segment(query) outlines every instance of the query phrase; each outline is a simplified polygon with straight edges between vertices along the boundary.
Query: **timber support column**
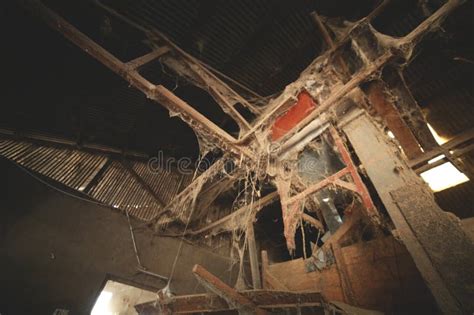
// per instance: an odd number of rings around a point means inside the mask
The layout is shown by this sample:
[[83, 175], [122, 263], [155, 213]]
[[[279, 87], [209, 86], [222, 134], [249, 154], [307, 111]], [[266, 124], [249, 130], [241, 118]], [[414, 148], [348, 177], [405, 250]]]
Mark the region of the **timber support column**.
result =
[[474, 310], [474, 256], [474, 245], [462, 229], [460, 225], [460, 220], [439, 208], [430, 189], [407, 164], [396, 146], [364, 111], [357, 110], [350, 113], [341, 122], [340, 126], [347, 136], [386, 208], [389, 215], [395, 226], [400, 238], [406, 246], [428, 287], [431, 291], [442, 313], [447, 314], [460, 314], [467, 313], [471, 314]]
[[257, 248], [254, 231], [253, 220], [250, 220], [247, 227], [246, 235], [248, 243], [248, 249], [251, 268], [251, 272], [253, 288], [254, 290], [258, 289], [262, 289], [259, 267]]

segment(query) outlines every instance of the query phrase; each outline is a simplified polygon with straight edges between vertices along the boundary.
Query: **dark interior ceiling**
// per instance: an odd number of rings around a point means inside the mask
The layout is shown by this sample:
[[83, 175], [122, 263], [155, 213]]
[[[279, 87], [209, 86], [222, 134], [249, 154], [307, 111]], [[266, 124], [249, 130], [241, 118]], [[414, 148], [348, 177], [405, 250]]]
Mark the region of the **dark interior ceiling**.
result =
[[[4, 67], [6, 71], [0, 119], [0, 128], [13, 129], [19, 135], [30, 132], [43, 133], [72, 139], [78, 143], [96, 143], [111, 146], [125, 151], [132, 150], [151, 155], [162, 149], [169, 156], [198, 156], [198, 145], [193, 131], [178, 118], [170, 118], [167, 111], [127, 85], [123, 80], [22, 9], [16, 1], [2, 3], [2, 36], [7, 46]], [[308, 0], [290, 1], [261, 0], [255, 1], [122, 0], [118, 1], [101, 0], [107, 5], [142, 26], [157, 29], [168, 35], [179, 46], [199, 59], [265, 97], [277, 93], [297, 78], [300, 72], [326, 48], [309, 14], [313, 9], [332, 20], [357, 20], [368, 14], [380, 2], [375, 0], [355, 1], [312, 1]], [[417, 50], [418, 56], [405, 72], [408, 84], [430, 121], [441, 134], [449, 138], [468, 128], [474, 120], [472, 78], [474, 56], [470, 31], [474, 26], [471, 18], [473, 7], [470, 2], [446, 21], [442, 32]], [[55, 0], [46, 0], [46, 4], [123, 61], [131, 60], [149, 51], [149, 45], [144, 34], [109, 14], [92, 0], [71, 2]], [[206, 93], [176, 78], [156, 62], [143, 70], [147, 76], [169, 88], [219, 125], [233, 134], [236, 130], [235, 126]], [[406, 34], [444, 1], [438, 0], [426, 1], [394, 0], [388, 9], [373, 22], [374, 27], [381, 32], [396, 36]]]

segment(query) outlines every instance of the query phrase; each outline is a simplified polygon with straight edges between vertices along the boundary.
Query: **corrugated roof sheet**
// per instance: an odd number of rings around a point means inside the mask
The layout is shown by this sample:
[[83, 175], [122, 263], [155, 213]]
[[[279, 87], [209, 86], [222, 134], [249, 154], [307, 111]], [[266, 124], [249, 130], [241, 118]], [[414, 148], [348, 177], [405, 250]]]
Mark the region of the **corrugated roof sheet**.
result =
[[161, 203], [167, 204], [178, 193], [190, 183], [191, 177], [154, 167], [152, 171], [148, 166], [146, 161], [127, 161], [139, 178], [145, 182], [154, 193], [150, 192], [125, 165], [123, 162], [107, 155], [87, 152], [71, 148], [46, 146], [30, 142], [13, 139], [0, 138], [0, 155], [5, 157], [28, 169], [85, 194], [95, 200], [111, 207], [124, 211], [137, 218], [146, 221], [153, 220], [162, 209]]

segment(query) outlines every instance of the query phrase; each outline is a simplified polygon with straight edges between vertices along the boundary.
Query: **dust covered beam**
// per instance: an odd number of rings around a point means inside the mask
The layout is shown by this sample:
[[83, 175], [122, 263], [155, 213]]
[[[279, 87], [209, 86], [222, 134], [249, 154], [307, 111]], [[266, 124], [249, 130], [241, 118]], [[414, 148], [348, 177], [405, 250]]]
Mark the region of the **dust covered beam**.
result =
[[423, 164], [436, 157], [442, 154], [446, 156], [450, 156], [456, 153], [456, 152], [451, 153], [450, 151], [452, 151], [462, 147], [464, 145], [474, 140], [474, 129], [470, 129], [458, 135], [452, 139], [436, 148], [430, 151], [426, 152], [420, 156], [414, 159], [411, 159], [409, 162], [410, 167], [415, 168], [415, 169], [419, 167]]
[[[263, 290], [245, 290], [238, 293], [253, 301], [260, 307], [266, 309], [276, 309], [306, 307], [321, 307], [323, 299], [320, 293], [316, 292], [302, 292], [298, 293], [284, 290], [273, 290], [269, 291]], [[186, 295], [174, 297], [169, 300], [163, 301], [158, 301], [159, 305], [168, 306], [172, 307], [173, 314], [186, 314], [214, 312], [221, 312], [235, 309], [228, 305], [225, 300], [214, 294], [195, 294], [193, 295]], [[135, 306], [136, 309], [139, 314], [156, 315], [160, 314], [159, 306], [155, 305], [155, 301], [145, 303]]]
[[167, 46], [163, 46], [145, 55], [139, 57], [126, 63], [127, 68], [128, 67], [129, 71], [134, 70], [135, 70], [156, 59], [168, 53], [171, 49]]
[[226, 301], [227, 303], [240, 311], [251, 312], [257, 315], [266, 315], [269, 313], [264, 310], [258, 307], [252, 300], [238, 292], [234, 289], [230, 287], [215, 276], [199, 265], [195, 265], [193, 269], [194, 274], [198, 280], [204, 287], [217, 295]]
[[[246, 221], [249, 211], [253, 211], [253, 215], [261, 209], [277, 200], [279, 196], [278, 192], [273, 192], [255, 201], [251, 204], [247, 205], [220, 219], [215, 221], [204, 227], [197, 230], [191, 230], [187, 231], [184, 235], [189, 235], [193, 236], [203, 234], [205, 233], [210, 234], [216, 234], [223, 231], [228, 231], [236, 229], [242, 229], [246, 227], [247, 221]], [[173, 235], [167, 234], [165, 235], [169, 236], [183, 236], [183, 233]]]

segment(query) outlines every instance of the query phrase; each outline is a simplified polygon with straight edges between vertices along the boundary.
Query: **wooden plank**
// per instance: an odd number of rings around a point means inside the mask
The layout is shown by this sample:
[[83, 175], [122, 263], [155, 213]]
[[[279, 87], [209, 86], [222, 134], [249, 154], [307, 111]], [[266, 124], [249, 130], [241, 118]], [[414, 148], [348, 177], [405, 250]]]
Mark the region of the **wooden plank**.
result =
[[[196, 84], [203, 89], [208, 91], [209, 93], [223, 110], [226, 113], [237, 123], [242, 130], [240, 131], [248, 131], [251, 127], [247, 121], [236, 109], [233, 104], [237, 99], [242, 102], [243, 99], [226, 85], [210, 73], [196, 61], [185, 57], [179, 59], [171, 56], [164, 59], [163, 62], [180, 76], [189, 77], [191, 82]], [[246, 102], [243, 104], [248, 104], [248, 106], [252, 106]]]
[[284, 290], [289, 291], [289, 288], [286, 286], [279, 280], [274, 276], [273, 275], [270, 271], [266, 270], [265, 273], [265, 280], [270, 289], [275, 290]]
[[[402, 305], [405, 310], [422, 309], [424, 313], [431, 313], [436, 304], [432, 297], [406, 248], [391, 236], [378, 238], [368, 241], [363, 241], [344, 247], [340, 247], [340, 253], [345, 262], [346, 270], [355, 299], [361, 307], [382, 310], [399, 309]], [[290, 290], [320, 290], [322, 295], [329, 301], [346, 301], [342, 289], [342, 278], [335, 264], [324, 270], [307, 272], [304, 259], [299, 259], [267, 265], [262, 258], [264, 269], [272, 275], [274, 280], [283, 284]], [[264, 278], [268, 290], [270, 282], [265, 273]]]
[[202, 283], [204, 287], [217, 295], [225, 300], [230, 305], [232, 305], [240, 311], [245, 312], [250, 312], [254, 313], [258, 315], [267, 315], [268, 313], [264, 310], [260, 308], [250, 299], [244, 295], [241, 294], [223, 282], [218, 278], [209, 272], [203, 267], [196, 264], [193, 269], [193, 274], [197, 277], [198, 281]]
[[[273, 192], [255, 201], [251, 204], [245, 206], [222, 218], [202, 228], [195, 230], [188, 231], [185, 235], [197, 235], [214, 231], [230, 229], [230, 225], [232, 225], [234, 229], [237, 228], [245, 227], [244, 220], [246, 214], [250, 211], [258, 212], [261, 209], [277, 200], [279, 196], [278, 192]], [[179, 234], [180, 237], [184, 234]]]
[[345, 261], [344, 257], [341, 252], [341, 247], [337, 242], [333, 242], [331, 246], [334, 256], [336, 263], [337, 269], [339, 273], [341, 281], [341, 285], [343, 293], [344, 293], [345, 301], [351, 305], [358, 305], [358, 304], [353, 292], [351, 282]]
[[320, 221], [305, 213], [302, 214], [302, 219], [310, 224], [315, 228], [321, 231], [324, 231], [324, 227], [322, 223]]
[[126, 67], [127, 66], [129, 70], [135, 70], [152, 61], [162, 56], [167, 53], [171, 50], [169, 46], [163, 46], [145, 55], [141, 56], [126, 63]]
[[262, 267], [262, 276], [263, 288], [268, 290], [279, 290], [288, 291], [290, 290], [269, 271], [269, 263], [267, 251], [263, 250], [261, 253]]
[[[158, 301], [158, 305], [153, 301], [134, 306], [139, 314], [154, 315], [160, 314], [159, 306], [165, 306], [174, 314], [189, 314], [194, 313], [221, 312], [236, 309], [228, 305], [225, 300], [214, 294], [196, 294], [190, 295], [178, 296]], [[304, 307], [317, 307], [321, 306], [322, 298], [321, 294], [317, 292], [294, 292], [288, 291], [249, 290], [238, 292], [250, 300], [254, 301], [260, 307], [266, 309], [274, 309]]]
[[[436, 167], [445, 163], [448, 161], [452, 161], [457, 158], [458, 158], [471, 151], [474, 151], [474, 143], [462, 147], [462, 148], [458, 149], [454, 149], [452, 153], [449, 151], [444, 153], [445, 157], [441, 159], [435, 161], [431, 163], [427, 163], [419, 167], [414, 168], [415, 172], [419, 174]], [[460, 171], [465, 173], [469, 178], [474, 178], [474, 168], [467, 168], [465, 167], [460, 169]], [[454, 162], [453, 164], [459, 169], [458, 165]]]
[[253, 220], [248, 223], [246, 234], [248, 245], [248, 249], [251, 269], [252, 283], [254, 289], [262, 289], [262, 286], [260, 276], [259, 265], [257, 253], [257, 249], [254, 231]]
[[409, 162], [410, 167], [414, 168], [420, 164], [425, 163], [434, 158], [442, 154], [449, 156], [450, 155], [449, 151], [454, 149], [457, 147], [474, 139], [474, 128], [461, 133], [452, 139], [436, 148], [425, 153], [415, 159], [411, 159]]
[[413, 159], [421, 154], [422, 154], [421, 148], [417, 140], [414, 135], [401, 117], [400, 114], [395, 106], [386, 96], [382, 82], [378, 81], [375, 81], [370, 84], [367, 92], [368, 98], [373, 107], [377, 113], [384, 121], [387, 126], [393, 133], [395, 137], [398, 141], [409, 159]]
[[[411, 257], [405, 247], [392, 237], [388, 236], [340, 248], [345, 260], [353, 291], [359, 305], [365, 308], [371, 308], [381, 310], [397, 309], [401, 313], [416, 309], [419, 314], [432, 314], [435, 308], [435, 302], [424, 282]], [[399, 308], [403, 304], [403, 310]]]
[[320, 271], [307, 272], [304, 259], [297, 259], [268, 265], [267, 273], [272, 275], [277, 282], [285, 286], [288, 290], [300, 292], [305, 291], [310, 291], [319, 292], [328, 300], [344, 301], [344, 297], [341, 285], [341, 280], [337, 269], [335, 265], [329, 267]]
[[456, 9], [467, 0], [448, 0], [446, 3], [420, 24], [402, 39], [402, 43], [400, 48], [405, 48], [411, 52], [413, 47], [408, 47], [418, 42], [425, 36], [430, 32], [438, 28], [441, 23]]

